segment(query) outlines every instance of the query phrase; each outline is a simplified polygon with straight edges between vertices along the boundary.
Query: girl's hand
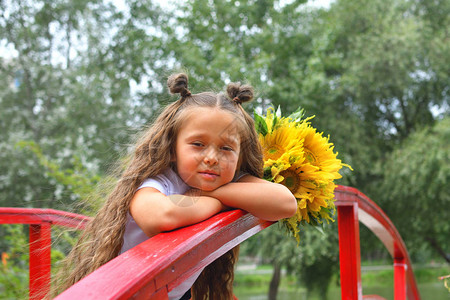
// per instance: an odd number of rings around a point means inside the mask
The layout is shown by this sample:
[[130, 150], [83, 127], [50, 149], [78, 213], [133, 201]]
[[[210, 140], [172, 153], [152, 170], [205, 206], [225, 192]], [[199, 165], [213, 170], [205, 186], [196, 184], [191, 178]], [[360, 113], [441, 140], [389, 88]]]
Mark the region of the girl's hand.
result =
[[203, 195], [209, 196], [220, 200], [224, 205], [245, 210], [262, 219], [272, 221], [290, 217], [296, 213], [297, 209], [297, 203], [295, 198], [288, 188], [280, 184], [273, 183], [250, 175], [245, 175], [237, 182], [232, 182], [222, 186], [212, 191], [208, 192], [202, 191]]

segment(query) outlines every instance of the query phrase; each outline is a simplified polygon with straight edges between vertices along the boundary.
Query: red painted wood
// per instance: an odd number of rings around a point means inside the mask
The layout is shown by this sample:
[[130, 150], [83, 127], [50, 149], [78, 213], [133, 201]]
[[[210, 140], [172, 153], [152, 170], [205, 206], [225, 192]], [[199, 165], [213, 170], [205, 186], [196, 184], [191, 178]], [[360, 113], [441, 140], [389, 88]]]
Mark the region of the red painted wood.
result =
[[[357, 203], [359, 221], [371, 230], [383, 243], [393, 258], [394, 262], [402, 261], [405, 266], [404, 270], [405, 274], [403, 276], [401, 268], [397, 268], [397, 279], [393, 278], [396, 286], [402, 282], [400, 279], [404, 276], [404, 286], [406, 290], [406, 295], [408, 299], [420, 299], [420, 296], [412, 268], [410, 258], [403, 240], [394, 225], [381, 208], [366, 196], [355, 188], [343, 186], [338, 186], [335, 191], [336, 202], [335, 203], [338, 209], [339, 214], [339, 207], [343, 206], [354, 205], [351, 203]], [[352, 259], [340, 262], [341, 264], [352, 264]], [[339, 239], [346, 239], [340, 235]], [[401, 297], [396, 299], [406, 299]], [[396, 276], [394, 272], [394, 277]]]
[[85, 216], [51, 209], [23, 208], [18, 208], [0, 207], [0, 224], [29, 224], [29, 251], [30, 255], [29, 262], [30, 267], [29, 290], [29, 295], [30, 299], [41, 299], [50, 291], [51, 271], [51, 225], [56, 225], [80, 229], [83, 229], [90, 218]]
[[42, 299], [44, 295], [41, 293], [46, 293], [50, 290], [51, 272], [51, 227], [50, 223], [44, 223], [40, 224], [31, 224], [29, 230], [29, 251], [30, 255], [29, 262], [30, 273], [29, 282], [29, 298], [35, 300]]
[[29, 208], [22, 208], [0, 207], [0, 224], [38, 224], [46, 222], [56, 225], [80, 229], [83, 229], [86, 224], [90, 219], [89, 217], [77, 214], [51, 209]]
[[401, 259], [394, 258], [394, 299], [397, 300], [402, 300], [406, 299], [406, 274], [407, 266], [405, 263], [405, 259], [403, 258], [399, 258]]
[[340, 268], [341, 282], [341, 299], [347, 300], [356, 299], [361, 299], [362, 297], [361, 272], [360, 248], [358, 211], [358, 203], [356, 202], [338, 206], [338, 219], [339, 241]]
[[152, 294], [151, 294], [150, 298], [147, 296], [150, 294], [144, 295], [142, 296], [145, 296], [141, 299], [145, 300], [150, 299], [155, 300], [168, 300], [168, 294], [167, 289], [168, 288], [164, 287], [159, 290]]
[[[272, 224], [272, 222], [261, 220], [241, 210], [235, 210], [228, 212], [221, 213], [209, 219], [197, 224], [170, 232], [162, 233], [144, 242], [114, 259], [83, 279], [60, 295], [55, 299], [128, 299], [136, 295], [145, 286], [149, 295], [154, 292], [159, 297], [161, 289], [170, 291], [185, 279], [246, 239]], [[149, 283], [154, 283], [154, 289], [149, 288]]]
[[151, 280], [148, 284], [141, 289], [132, 296], [131, 299], [141, 300], [156, 299], [154, 300], [164, 299], [164, 300], [168, 299], [168, 291], [167, 286], [164, 286], [158, 290], [155, 290], [155, 281]]

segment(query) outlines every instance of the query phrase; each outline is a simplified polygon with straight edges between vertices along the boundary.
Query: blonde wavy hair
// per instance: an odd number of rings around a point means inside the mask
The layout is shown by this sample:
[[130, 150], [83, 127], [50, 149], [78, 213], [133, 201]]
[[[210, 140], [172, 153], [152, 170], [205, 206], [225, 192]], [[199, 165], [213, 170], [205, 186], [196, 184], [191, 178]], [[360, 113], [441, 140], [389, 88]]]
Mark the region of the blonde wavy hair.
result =
[[[254, 126], [253, 120], [242, 107], [241, 103], [251, 101], [253, 97], [253, 90], [251, 86], [238, 83], [230, 83], [227, 87], [227, 94], [207, 92], [192, 95], [188, 88], [188, 76], [180, 72], [169, 77], [167, 84], [171, 93], [181, 95], [179, 100], [168, 105], [149, 128], [145, 130], [137, 142], [134, 151], [125, 166], [119, 180], [103, 205], [81, 234], [77, 242], [63, 263], [54, 285], [52, 295], [56, 295], [69, 287], [117, 256], [121, 251], [130, 203], [137, 189], [145, 179], [156, 176], [166, 169], [172, 166], [172, 157], [174, 157], [176, 136], [183, 123], [187, 111], [192, 108], [201, 107], [209, 107], [225, 110], [234, 116], [241, 138], [241, 148], [238, 171], [244, 172], [258, 177], [262, 177], [263, 165], [262, 152]], [[225, 254], [206, 267], [195, 283], [192, 289], [193, 299], [233, 299], [232, 287], [234, 275], [234, 265], [238, 256], [238, 246]]]

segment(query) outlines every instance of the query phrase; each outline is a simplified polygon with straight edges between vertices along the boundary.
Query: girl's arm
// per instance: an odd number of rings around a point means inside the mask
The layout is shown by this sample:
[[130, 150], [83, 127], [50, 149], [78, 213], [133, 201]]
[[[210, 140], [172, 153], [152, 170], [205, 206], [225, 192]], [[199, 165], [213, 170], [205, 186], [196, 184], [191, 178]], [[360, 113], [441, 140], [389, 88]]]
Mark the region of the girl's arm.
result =
[[273, 221], [293, 216], [296, 212], [297, 208], [297, 203], [295, 198], [289, 190], [284, 185], [274, 183], [249, 175], [245, 175], [237, 182], [229, 183], [209, 192], [202, 192], [202, 195], [209, 196], [220, 200], [224, 205], [245, 210], [262, 219]]
[[152, 188], [143, 188], [137, 191], [130, 204], [130, 213], [137, 224], [147, 236], [151, 237], [161, 232], [172, 230], [202, 221], [221, 211], [227, 208], [218, 200], [209, 196], [199, 195], [188, 196], [184, 195], [175, 195], [167, 196], [163, 194], [156, 189]]

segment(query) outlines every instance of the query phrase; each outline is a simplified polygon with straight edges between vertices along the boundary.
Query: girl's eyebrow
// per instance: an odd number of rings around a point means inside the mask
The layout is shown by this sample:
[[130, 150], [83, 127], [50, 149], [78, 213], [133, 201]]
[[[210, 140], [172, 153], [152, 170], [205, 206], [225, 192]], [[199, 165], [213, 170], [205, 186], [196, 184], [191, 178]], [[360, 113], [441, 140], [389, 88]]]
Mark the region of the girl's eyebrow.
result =
[[193, 139], [202, 138], [206, 135], [202, 133], [192, 133], [188, 135], [187, 135], [186, 139]]
[[[222, 141], [222, 142], [233, 145], [238, 145], [239, 143], [239, 139], [237, 136], [233, 135], [221, 135], [220, 138]], [[204, 133], [196, 133], [194, 132], [186, 137], [187, 140], [190, 140], [201, 139], [208, 135]]]
[[235, 147], [239, 145], [239, 138], [238, 138], [235, 136], [221, 136], [220, 138], [224, 143], [232, 146]]

